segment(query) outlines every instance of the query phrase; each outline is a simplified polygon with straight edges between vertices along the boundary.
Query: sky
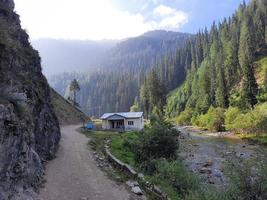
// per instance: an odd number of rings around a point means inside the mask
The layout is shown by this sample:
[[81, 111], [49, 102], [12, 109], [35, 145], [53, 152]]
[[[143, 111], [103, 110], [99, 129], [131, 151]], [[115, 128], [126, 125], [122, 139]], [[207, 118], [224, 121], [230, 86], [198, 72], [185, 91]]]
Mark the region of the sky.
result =
[[97, 40], [108, 39], [121, 39], [140, 35], [148, 31], [161, 29], [182, 32], [195, 33], [200, 29], [210, 26], [213, 21], [219, 22], [222, 18], [231, 16], [243, 0], [15, 0], [15, 10], [21, 17], [22, 26], [29, 34], [31, 39], [49, 38], [62, 39]]

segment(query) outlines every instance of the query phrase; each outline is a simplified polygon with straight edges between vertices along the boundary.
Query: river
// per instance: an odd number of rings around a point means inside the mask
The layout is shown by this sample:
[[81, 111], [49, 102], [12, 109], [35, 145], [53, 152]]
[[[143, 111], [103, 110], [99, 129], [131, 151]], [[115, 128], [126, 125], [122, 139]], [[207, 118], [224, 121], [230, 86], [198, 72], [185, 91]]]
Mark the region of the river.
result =
[[236, 137], [228, 137], [228, 133], [222, 134], [205, 132], [197, 130], [192, 127], [181, 127], [177, 126], [177, 129], [181, 132], [179, 141], [180, 149], [179, 154], [190, 171], [199, 175], [204, 182], [220, 186], [227, 184], [227, 178], [224, 172], [228, 163], [233, 159], [238, 160], [242, 159], [247, 161], [251, 161], [255, 163], [260, 162], [267, 162], [267, 149], [266, 147], [246, 142]]

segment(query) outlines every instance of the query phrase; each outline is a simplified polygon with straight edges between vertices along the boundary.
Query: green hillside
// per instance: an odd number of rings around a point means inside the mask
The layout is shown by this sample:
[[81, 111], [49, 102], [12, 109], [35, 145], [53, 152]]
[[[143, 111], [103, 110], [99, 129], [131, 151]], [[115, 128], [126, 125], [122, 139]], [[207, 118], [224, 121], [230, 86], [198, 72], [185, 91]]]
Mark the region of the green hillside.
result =
[[55, 91], [51, 88], [51, 93], [52, 103], [53, 105], [60, 124], [62, 125], [67, 124], [65, 125], [76, 124], [82, 124], [84, 120], [84, 122], [87, 122], [91, 119], [90, 118], [77, 108], [75, 107], [61, 96]]
[[[140, 100], [137, 105], [145, 112], [146, 116], [157, 115], [163, 115], [171, 119], [175, 118], [176, 123], [184, 125], [194, 125], [213, 130], [236, 130], [236, 132], [247, 132], [251, 133], [262, 132], [267, 132], [267, 114], [266, 110], [267, 92], [267, 30], [266, 26], [267, 22], [267, 5], [266, 1], [260, 0], [253, 0], [246, 4], [245, 1], [231, 17], [216, 24], [215, 21], [209, 30], [206, 28], [194, 37], [187, 40], [183, 48], [177, 50], [176, 55], [166, 55], [162, 62], [152, 69], [146, 77], [145, 82], [140, 90]], [[229, 124], [232, 120], [238, 124]], [[165, 105], [165, 97], [168, 98]]]

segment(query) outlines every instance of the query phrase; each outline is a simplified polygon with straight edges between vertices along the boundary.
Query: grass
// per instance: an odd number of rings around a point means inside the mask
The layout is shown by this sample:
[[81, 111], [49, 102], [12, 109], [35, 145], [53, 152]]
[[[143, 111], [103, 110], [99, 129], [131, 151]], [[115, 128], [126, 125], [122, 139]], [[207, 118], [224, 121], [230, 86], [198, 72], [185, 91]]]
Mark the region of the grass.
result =
[[61, 124], [80, 124], [84, 121], [86, 123], [91, 120], [90, 119], [90, 118], [83, 113], [77, 109], [72, 105], [56, 92], [52, 89], [51, 90], [51, 97], [52, 103], [54, 107], [56, 114]]
[[237, 136], [241, 137], [240, 138], [248, 140], [254, 142], [258, 144], [265, 145], [267, 145], [267, 134], [260, 135], [252, 134], [241, 134]]
[[111, 151], [114, 155], [115, 156], [122, 161], [126, 163], [132, 165], [130, 166], [135, 166], [134, 155], [134, 153], [129, 150], [124, 144], [125, 138], [131, 136], [132, 133], [125, 133], [121, 135], [117, 135], [113, 137], [112, 138], [111, 147]]
[[104, 151], [105, 141], [110, 140], [115, 136], [119, 134], [117, 132], [99, 131], [89, 131], [85, 130], [81, 132], [87, 136], [88, 137], [92, 139], [89, 142], [93, 149], [100, 153], [103, 153]]
[[161, 190], [165, 192], [171, 200], [181, 200], [181, 199], [177, 194], [177, 193], [173, 187], [172, 187], [170, 183], [163, 179], [161, 179], [155, 176], [146, 176], [146, 179], [150, 182], [155, 184], [159, 186]]
[[[167, 194], [170, 199], [175, 200], [192, 200], [201, 199], [206, 200], [221, 199], [219, 200], [230, 199], [227, 195], [228, 194], [228, 190], [221, 189], [208, 185], [203, 184], [199, 178], [195, 175], [188, 171], [180, 159], [174, 160], [158, 159], [160, 160], [155, 160], [155, 170], [152, 174], [145, 173], [146, 180], [158, 186], [163, 192]], [[85, 135], [91, 138], [91, 146], [98, 152], [103, 153], [105, 146], [107, 140], [110, 140], [110, 145], [111, 151], [116, 157], [124, 162], [129, 164], [135, 167], [139, 168], [137, 163], [135, 163], [134, 154], [129, 147], [133, 142], [136, 138], [140, 137], [138, 133], [130, 132], [122, 133], [106, 131], [82, 131]], [[113, 170], [109, 170], [111, 171], [107, 171], [107, 175], [114, 180], [120, 182], [124, 182], [129, 179], [121, 172]], [[264, 135], [257, 137], [255, 135], [249, 135], [245, 134], [244, 137], [261, 141], [262, 142], [267, 142], [267, 135]], [[151, 195], [148, 199], [153, 199]]]

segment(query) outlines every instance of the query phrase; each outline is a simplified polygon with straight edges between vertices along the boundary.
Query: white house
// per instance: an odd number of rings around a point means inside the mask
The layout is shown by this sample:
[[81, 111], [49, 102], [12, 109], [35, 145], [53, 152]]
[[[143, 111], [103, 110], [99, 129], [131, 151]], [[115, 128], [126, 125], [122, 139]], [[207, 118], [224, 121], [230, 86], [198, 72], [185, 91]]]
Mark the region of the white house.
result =
[[102, 120], [102, 128], [106, 130], [110, 129], [110, 130], [114, 129], [125, 130], [142, 130], [144, 127], [144, 121], [143, 112], [124, 112], [122, 113], [107, 113], [103, 114], [101, 118]]

